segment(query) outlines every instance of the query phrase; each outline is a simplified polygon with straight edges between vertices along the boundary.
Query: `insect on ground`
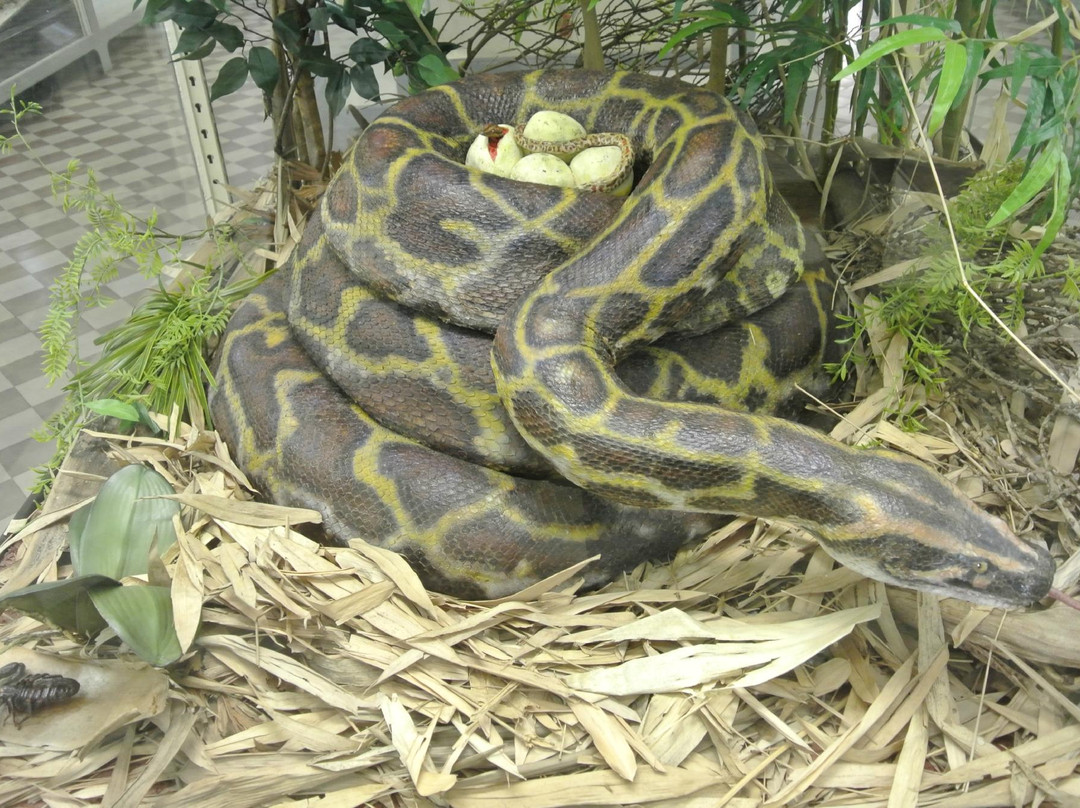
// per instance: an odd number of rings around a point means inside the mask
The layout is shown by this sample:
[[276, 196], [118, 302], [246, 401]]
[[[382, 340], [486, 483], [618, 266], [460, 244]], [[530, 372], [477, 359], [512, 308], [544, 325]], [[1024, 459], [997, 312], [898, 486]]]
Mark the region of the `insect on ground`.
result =
[[17, 728], [28, 718], [41, 709], [70, 701], [80, 691], [80, 684], [77, 680], [57, 674], [45, 673], [29, 674], [24, 663], [12, 662], [0, 668], [0, 706], [6, 708], [6, 712], [0, 720], [0, 725], [10, 717]]

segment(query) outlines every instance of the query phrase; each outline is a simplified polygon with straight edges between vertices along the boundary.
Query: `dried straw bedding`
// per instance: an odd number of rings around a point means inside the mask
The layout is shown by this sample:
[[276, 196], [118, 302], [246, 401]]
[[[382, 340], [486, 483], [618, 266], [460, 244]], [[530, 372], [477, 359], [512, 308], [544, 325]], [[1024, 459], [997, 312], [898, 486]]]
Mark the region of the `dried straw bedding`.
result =
[[[835, 565], [806, 535], [777, 525], [740, 519], [662, 566], [648, 564], [597, 592], [579, 593], [575, 569], [502, 602], [469, 603], [427, 592], [401, 558], [356, 540], [349, 548], [323, 548], [293, 530], [315, 514], [254, 502], [246, 480], [215, 433], [172, 422], [167, 440], [83, 433], [83, 448], [107, 446], [110, 460], [79, 469], [72, 456], [43, 512], [14, 541], [15, 561], [0, 571], [5, 590], [67, 575], [62, 519], [103, 479], [108, 463], [147, 462], [172, 481], [185, 507], [163, 567], [171, 580], [176, 629], [188, 653], [167, 672], [147, 667], [106, 637], [87, 648], [25, 616], [4, 615], [0, 664], [13, 660], [80, 679], [82, 691], [71, 703], [47, 709], [16, 729], [10, 721], [0, 727], [0, 805], [211, 806], [452, 806], [456, 808], [628, 805], [704, 806], [1080, 806], [1080, 709], [1076, 703], [1080, 648], [1080, 614], [1062, 607], [1007, 614], [891, 589]], [[944, 463], [952, 477], [975, 479], [949, 435], [907, 436], [857, 410], [861, 433]], [[851, 420], [837, 431], [851, 440]]]

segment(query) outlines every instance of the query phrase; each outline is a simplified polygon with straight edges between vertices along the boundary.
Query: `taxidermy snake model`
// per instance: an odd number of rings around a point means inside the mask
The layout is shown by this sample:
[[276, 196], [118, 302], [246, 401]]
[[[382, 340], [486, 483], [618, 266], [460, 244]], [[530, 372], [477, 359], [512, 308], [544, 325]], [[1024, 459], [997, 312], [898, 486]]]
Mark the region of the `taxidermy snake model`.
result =
[[[623, 73], [545, 71], [480, 75], [402, 101], [365, 131], [307, 227], [292, 261], [238, 308], [223, 344], [213, 411], [217, 426], [254, 482], [277, 502], [321, 510], [328, 541], [358, 538], [404, 553], [430, 588], [468, 597], [500, 597], [597, 553], [583, 573], [592, 586], [707, 533], [732, 513], [775, 518], [806, 527], [842, 564], [876, 579], [992, 605], [1029, 605], [1047, 594], [1054, 569], [1048, 552], [1017, 539], [1002, 521], [979, 510], [960, 491], [915, 460], [887, 451], [850, 449], [798, 424], [760, 413], [785, 411], [796, 384], [808, 385], [828, 343], [830, 283], [808, 252], [801, 226], [772, 186], [760, 137], [723, 97], [673, 80]], [[520, 124], [537, 110], [557, 110], [576, 118], [590, 132], [623, 134], [632, 143], [636, 184], [628, 198], [519, 181], [480, 172], [462, 164], [469, 141], [491, 124]]]

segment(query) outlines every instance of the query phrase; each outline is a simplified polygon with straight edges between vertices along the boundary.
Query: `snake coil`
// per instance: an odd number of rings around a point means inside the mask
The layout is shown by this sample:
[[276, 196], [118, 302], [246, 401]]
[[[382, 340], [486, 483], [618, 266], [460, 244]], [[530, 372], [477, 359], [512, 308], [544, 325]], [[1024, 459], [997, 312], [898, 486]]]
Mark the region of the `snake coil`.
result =
[[[801, 425], [762, 413], [789, 411], [795, 385], [808, 385], [827, 345], [829, 284], [792, 212], [773, 189], [759, 135], [723, 97], [676, 81], [625, 73], [544, 71], [480, 75], [403, 100], [367, 129], [333, 182], [289, 264], [237, 309], [223, 345], [212, 409], [218, 427], [253, 480], [276, 501], [319, 509], [333, 542], [358, 537], [405, 554], [430, 587], [465, 596], [502, 596], [590, 556], [601, 555], [584, 573], [592, 585], [709, 532], [733, 513], [779, 518], [807, 527], [840, 562], [878, 579], [994, 605], [1025, 605], [1046, 595], [1054, 568], [1048, 553], [1021, 540], [924, 465], [895, 453], [846, 448]], [[465, 168], [462, 158], [470, 140], [492, 122], [521, 122], [543, 108], [565, 112], [593, 132], [623, 133], [633, 148], [636, 185], [625, 201], [597, 193], [523, 183]]]

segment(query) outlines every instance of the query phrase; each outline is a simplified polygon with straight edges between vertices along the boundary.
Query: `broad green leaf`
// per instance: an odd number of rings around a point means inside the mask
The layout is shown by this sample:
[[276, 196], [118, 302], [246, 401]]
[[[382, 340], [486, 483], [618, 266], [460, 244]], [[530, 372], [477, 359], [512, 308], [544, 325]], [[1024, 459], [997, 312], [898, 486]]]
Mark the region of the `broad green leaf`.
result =
[[355, 40], [350, 47], [348, 54], [350, 59], [356, 64], [362, 66], [372, 65], [383, 61], [393, 53], [376, 40], [366, 37]]
[[272, 93], [278, 82], [280, 73], [278, 63], [272, 51], [268, 48], [260, 46], [255, 46], [249, 49], [247, 56], [247, 63], [249, 72], [256, 86], [263, 92], [267, 94]]
[[1052, 144], [1042, 151], [1028, 168], [1020, 182], [1003, 202], [987, 224], [988, 228], [996, 226], [1014, 215], [1044, 189], [1059, 170], [1059, 163], [1065, 162], [1061, 144], [1057, 142]]
[[218, 75], [211, 88], [211, 102], [238, 90], [246, 81], [248, 74], [248, 68], [246, 60], [242, 57], [234, 57], [226, 62], [220, 69]]
[[182, 59], [190, 61], [198, 61], [204, 58], [213, 52], [217, 45], [217, 41], [212, 38], [208, 38], [200, 47], [190, 52], [183, 54]]
[[331, 18], [332, 11], [328, 8], [318, 6], [310, 9], [308, 22], [305, 27], [308, 31], [326, 31]]
[[117, 579], [147, 573], [149, 556], [160, 556], [176, 539], [171, 519], [180, 507], [175, 501], [159, 498], [163, 495], [174, 493], [171, 485], [157, 472], [144, 466], [133, 464], [120, 469], [107, 480], [88, 510], [84, 527], [76, 532], [77, 522], [68, 526], [73, 565], [77, 573], [85, 575], [98, 574]]
[[140, 412], [134, 405], [114, 399], [101, 399], [87, 402], [86, 407], [97, 414], [134, 423], [140, 422]]
[[363, 19], [363, 14], [352, 2], [348, 2], [344, 5], [332, 2], [327, 0], [326, 6], [330, 11], [333, 22], [340, 27], [347, 30], [354, 35], [358, 33], [358, 27], [356, 23], [356, 17]]
[[943, 124], [946, 115], [953, 106], [964, 80], [967, 63], [967, 53], [962, 44], [952, 40], [945, 40], [944, 45], [944, 57], [939, 76], [937, 89], [927, 128], [927, 134], [932, 137]]
[[938, 28], [924, 27], [899, 32], [873, 44], [833, 77], [834, 82], [858, 71], [867, 65], [899, 49], [934, 41], [943, 41], [947, 35]]
[[335, 68], [329, 77], [325, 89], [325, 96], [331, 117], [336, 117], [344, 108], [350, 89], [350, 82], [348, 73], [339, 63], [334, 63]]
[[[172, 17], [174, 10], [171, 6], [171, 0], [147, 0], [145, 11], [141, 22], [147, 25], [151, 25], [166, 21]], [[139, 5], [139, 0], [136, 0], [135, 7]]]
[[380, 19], [373, 22], [373, 27], [386, 38], [389, 43], [395, 48], [399, 47], [409, 39], [396, 24], [384, 19]]
[[221, 45], [231, 52], [243, 47], [244, 41], [243, 33], [236, 26], [225, 23], [216, 20], [207, 30]]
[[183, 29], [198, 27], [205, 28], [215, 21], [218, 11], [211, 4], [197, 1], [175, 4], [171, 18]]
[[300, 28], [295, 12], [286, 12], [275, 17], [272, 26], [272, 28], [286, 48], [293, 50], [297, 47], [303, 35]]
[[350, 77], [353, 88], [360, 96], [372, 100], [379, 100], [380, 92], [379, 86], [372, 67], [368, 65], [356, 65], [350, 71]]
[[427, 86], [431, 87], [458, 80], [461, 76], [441, 57], [433, 53], [427, 53], [416, 63], [420, 76]]
[[174, 628], [172, 604], [169, 588], [154, 586], [129, 585], [110, 588], [96, 588], [90, 591], [90, 596], [102, 617], [117, 634], [140, 658], [155, 666], [166, 666], [177, 660], [182, 653]]
[[303, 46], [299, 48], [300, 63], [314, 75], [324, 78], [329, 78], [337, 66], [335, 60], [330, 57], [325, 45]]
[[188, 54], [196, 50], [206, 42], [210, 35], [207, 31], [197, 28], [190, 28], [183, 31], [177, 40], [177, 44], [172, 53], [175, 55]]
[[425, 0], [406, 0], [408, 6], [412, 13], [418, 17], [422, 14]]
[[38, 620], [83, 637], [93, 637], [103, 629], [106, 623], [91, 600], [90, 592], [96, 588], [120, 586], [119, 582], [106, 576], [98, 575], [77, 575], [67, 579], [32, 585], [18, 589], [0, 598], [0, 611], [9, 608], [22, 612]]

